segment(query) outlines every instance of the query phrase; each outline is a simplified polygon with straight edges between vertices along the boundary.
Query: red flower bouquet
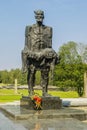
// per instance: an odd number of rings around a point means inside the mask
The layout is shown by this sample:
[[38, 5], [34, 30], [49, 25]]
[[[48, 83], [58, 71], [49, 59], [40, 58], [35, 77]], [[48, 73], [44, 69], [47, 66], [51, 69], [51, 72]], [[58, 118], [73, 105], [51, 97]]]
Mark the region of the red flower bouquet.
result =
[[40, 96], [36, 95], [35, 94], [32, 98], [33, 101], [35, 106], [33, 107], [37, 110], [42, 109], [42, 105], [41, 107], [42, 103], [42, 98]]

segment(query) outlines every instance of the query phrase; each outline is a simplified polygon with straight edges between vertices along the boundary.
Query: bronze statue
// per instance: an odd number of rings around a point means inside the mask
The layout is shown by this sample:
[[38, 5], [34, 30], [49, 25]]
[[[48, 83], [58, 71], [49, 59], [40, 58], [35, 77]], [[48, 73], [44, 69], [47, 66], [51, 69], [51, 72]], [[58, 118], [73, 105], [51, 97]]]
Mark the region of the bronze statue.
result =
[[28, 75], [27, 78], [29, 94], [30, 96], [34, 94], [34, 88], [33, 88], [35, 85], [35, 74], [37, 70], [41, 71], [41, 80], [42, 94], [43, 96], [47, 96], [48, 95], [47, 90], [48, 92], [49, 73], [50, 69], [52, 71], [54, 69], [54, 65], [58, 63], [59, 61], [58, 55], [56, 53], [52, 48], [52, 28], [44, 25], [43, 26], [44, 12], [40, 10], [34, 11], [35, 14], [36, 24], [34, 24], [31, 26], [26, 26], [25, 33], [25, 46], [23, 50], [22, 51], [22, 71], [24, 72], [28, 71]]

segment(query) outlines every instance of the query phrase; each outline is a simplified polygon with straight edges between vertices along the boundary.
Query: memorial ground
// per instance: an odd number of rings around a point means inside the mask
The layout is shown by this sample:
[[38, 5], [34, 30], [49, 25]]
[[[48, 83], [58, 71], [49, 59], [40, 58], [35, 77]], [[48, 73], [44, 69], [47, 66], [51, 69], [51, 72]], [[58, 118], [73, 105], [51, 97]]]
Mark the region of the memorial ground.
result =
[[[54, 111], [55, 110], [43, 111], [34, 111], [26, 110], [28, 111], [23, 110], [21, 114], [20, 111], [21, 111], [20, 106], [20, 102], [18, 101], [7, 103], [1, 104], [0, 107], [0, 130], [8, 130], [6, 129], [13, 130], [86, 130], [87, 128], [87, 121], [86, 123], [87, 117], [87, 98], [77, 98], [73, 99], [67, 99], [67, 102], [66, 101], [66, 99], [62, 99], [64, 103], [70, 102], [71, 106], [69, 107], [63, 107], [62, 109]], [[77, 102], [77, 105], [80, 105], [80, 107], [71, 107], [72, 105], [76, 105]], [[31, 113], [30, 115], [28, 114]]]

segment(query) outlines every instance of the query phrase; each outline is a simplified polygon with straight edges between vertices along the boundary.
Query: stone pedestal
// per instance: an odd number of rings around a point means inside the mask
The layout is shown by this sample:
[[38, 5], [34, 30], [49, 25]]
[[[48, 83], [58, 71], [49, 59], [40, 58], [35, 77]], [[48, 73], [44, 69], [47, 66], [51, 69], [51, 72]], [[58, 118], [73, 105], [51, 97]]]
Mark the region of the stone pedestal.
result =
[[[42, 97], [42, 110], [56, 109], [61, 109], [62, 105], [62, 100], [58, 97], [48, 96], [50, 97]], [[27, 109], [32, 110], [34, 110], [34, 104], [31, 99], [30, 97], [23, 96], [20, 100], [20, 106]]]

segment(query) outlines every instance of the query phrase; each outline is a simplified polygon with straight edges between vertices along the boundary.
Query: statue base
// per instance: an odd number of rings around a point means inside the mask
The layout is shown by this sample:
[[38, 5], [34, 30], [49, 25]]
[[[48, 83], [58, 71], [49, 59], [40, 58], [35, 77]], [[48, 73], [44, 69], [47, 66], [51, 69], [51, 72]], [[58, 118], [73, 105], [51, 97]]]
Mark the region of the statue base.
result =
[[[47, 97], [40, 97], [42, 98], [42, 102], [41, 107], [42, 105], [42, 110], [56, 109], [61, 109], [62, 107], [62, 100], [58, 97], [51, 96]], [[30, 97], [26, 96], [23, 96], [20, 100], [20, 106], [26, 109], [33, 110], [34, 110], [34, 104]]]

